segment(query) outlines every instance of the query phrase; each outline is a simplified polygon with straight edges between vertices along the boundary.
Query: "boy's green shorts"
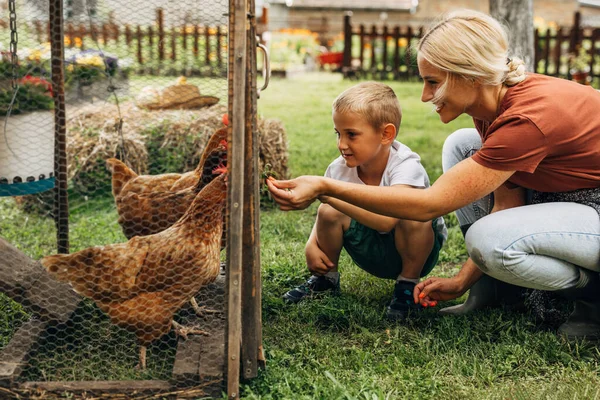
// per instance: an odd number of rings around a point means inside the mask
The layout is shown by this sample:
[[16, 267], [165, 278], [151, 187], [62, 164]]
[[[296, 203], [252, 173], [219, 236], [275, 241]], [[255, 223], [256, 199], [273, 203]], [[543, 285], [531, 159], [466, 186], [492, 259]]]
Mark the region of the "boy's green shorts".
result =
[[[349, 229], [344, 233], [343, 240], [344, 247], [352, 259], [360, 268], [377, 277], [387, 279], [397, 279], [402, 270], [402, 259], [396, 248], [394, 240], [394, 231], [386, 234], [382, 234], [357, 222], [352, 219]], [[434, 245], [425, 264], [421, 273], [421, 277], [425, 276], [430, 273], [436, 264], [439, 256], [439, 252], [443, 243], [443, 236], [435, 230], [436, 219], [432, 220], [432, 228], [434, 231]]]

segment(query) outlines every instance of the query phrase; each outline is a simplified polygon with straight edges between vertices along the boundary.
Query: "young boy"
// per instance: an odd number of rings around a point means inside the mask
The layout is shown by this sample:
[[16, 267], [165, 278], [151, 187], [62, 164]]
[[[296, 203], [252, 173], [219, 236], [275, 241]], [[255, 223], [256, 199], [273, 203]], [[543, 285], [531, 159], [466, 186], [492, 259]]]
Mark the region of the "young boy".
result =
[[[440, 249], [447, 235], [443, 218], [427, 222], [403, 220], [372, 213], [339, 200], [323, 197], [316, 221], [305, 248], [307, 266], [312, 275], [305, 283], [289, 291], [283, 296], [286, 301], [295, 303], [317, 294], [338, 292], [340, 285], [338, 261], [343, 247], [359, 267], [377, 277], [396, 280], [392, 299], [387, 309], [388, 319], [403, 319], [410, 310], [418, 310], [421, 306], [414, 303], [413, 290], [420, 277], [429, 273], [436, 264]], [[406, 146], [395, 140], [401, 121], [401, 110], [397, 97], [389, 86], [376, 82], [365, 82], [352, 87], [340, 94], [333, 104], [333, 119], [340, 156], [330, 164], [325, 173], [326, 177], [359, 184], [384, 186], [401, 185], [422, 188], [430, 186], [426, 171], [420, 163], [420, 157]]]

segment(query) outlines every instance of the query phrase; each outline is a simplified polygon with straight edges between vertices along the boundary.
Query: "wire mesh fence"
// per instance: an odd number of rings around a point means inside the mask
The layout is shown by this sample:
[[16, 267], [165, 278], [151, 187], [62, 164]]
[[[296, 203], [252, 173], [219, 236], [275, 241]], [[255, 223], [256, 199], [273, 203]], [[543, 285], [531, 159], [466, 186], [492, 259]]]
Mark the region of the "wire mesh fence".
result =
[[[50, 381], [176, 380], [198, 379], [198, 367], [208, 378], [225, 375], [226, 292], [224, 263], [224, 224], [227, 213], [228, 18], [229, 0], [164, 2], [157, 0], [111, 1], [65, 0], [62, 25], [53, 24], [48, 0], [17, 2], [7, 0], [7, 16], [0, 25], [0, 110], [4, 119], [0, 144], [0, 259], [0, 352], [0, 379], [8, 377], [15, 382]], [[62, 103], [56, 93], [56, 62], [52, 64], [51, 36], [63, 33], [64, 55], [60, 61], [64, 75], [64, 156], [60, 154], [54, 109]], [[68, 254], [56, 254], [61, 202], [56, 174], [59, 164], [64, 166], [69, 218]]]

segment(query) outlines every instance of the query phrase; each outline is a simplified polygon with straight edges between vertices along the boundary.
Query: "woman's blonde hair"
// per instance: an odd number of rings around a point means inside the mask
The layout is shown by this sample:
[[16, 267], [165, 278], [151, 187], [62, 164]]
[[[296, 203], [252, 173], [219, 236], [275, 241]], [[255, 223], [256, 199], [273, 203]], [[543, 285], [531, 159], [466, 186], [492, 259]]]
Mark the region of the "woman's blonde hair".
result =
[[512, 86], [526, 79], [524, 62], [516, 57], [509, 57], [508, 50], [508, 37], [506, 29], [495, 19], [486, 14], [470, 10], [460, 10], [443, 15], [438, 22], [433, 24], [420, 40], [417, 47], [418, 55], [426, 60], [433, 66], [447, 73], [447, 78], [445, 82], [437, 91], [432, 102], [440, 101], [446, 91], [458, 77], [486, 85], [495, 85], [504, 84], [508, 86]]
[[398, 133], [402, 117], [401, 108], [397, 97], [392, 89], [388, 85], [378, 82], [371, 81], [361, 83], [351, 87], [340, 94], [333, 102], [333, 111], [341, 114], [352, 113], [362, 116], [373, 128], [378, 129], [384, 125], [390, 123], [394, 124], [396, 128], [396, 134]]

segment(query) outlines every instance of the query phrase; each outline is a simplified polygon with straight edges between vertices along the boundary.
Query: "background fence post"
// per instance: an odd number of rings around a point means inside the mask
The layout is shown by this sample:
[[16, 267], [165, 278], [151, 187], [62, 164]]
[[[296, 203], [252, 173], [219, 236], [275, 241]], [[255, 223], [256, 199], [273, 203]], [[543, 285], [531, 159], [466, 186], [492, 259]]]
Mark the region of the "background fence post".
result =
[[349, 73], [351, 68], [352, 48], [352, 28], [350, 20], [352, 15], [352, 11], [346, 11], [344, 17], [344, 50], [342, 64], [342, 70], [344, 77], [347, 77]]

